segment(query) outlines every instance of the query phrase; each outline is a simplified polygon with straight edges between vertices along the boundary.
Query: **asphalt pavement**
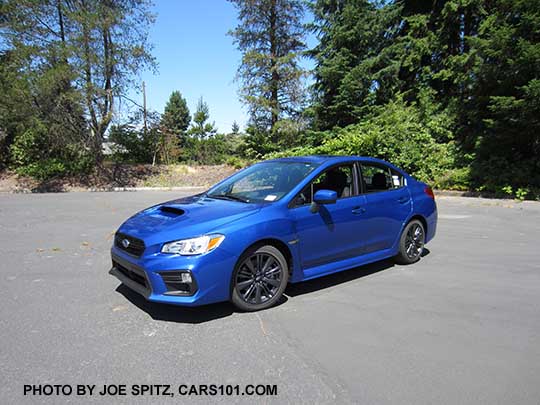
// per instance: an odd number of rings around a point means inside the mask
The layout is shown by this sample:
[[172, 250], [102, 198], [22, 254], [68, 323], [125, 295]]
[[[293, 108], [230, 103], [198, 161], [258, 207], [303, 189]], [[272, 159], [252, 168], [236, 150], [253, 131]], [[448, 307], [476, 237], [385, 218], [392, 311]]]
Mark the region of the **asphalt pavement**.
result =
[[[178, 192], [69, 193], [63, 194], [0, 194], [0, 404], [115, 402], [185, 403], [189, 402], [415, 404], [540, 404], [540, 203], [449, 197], [438, 198], [439, 216], [438, 234], [419, 263], [409, 266], [398, 266], [386, 261], [288, 287], [286, 300], [278, 306], [258, 313], [238, 313], [228, 302], [192, 309], [150, 304], [124, 287], [108, 273], [110, 266], [109, 250], [115, 229], [127, 217], [144, 207], [183, 195]], [[24, 384], [84, 384], [114, 384], [170, 384], [176, 396], [24, 395]], [[277, 396], [181, 396], [176, 389], [180, 385], [277, 385]]]

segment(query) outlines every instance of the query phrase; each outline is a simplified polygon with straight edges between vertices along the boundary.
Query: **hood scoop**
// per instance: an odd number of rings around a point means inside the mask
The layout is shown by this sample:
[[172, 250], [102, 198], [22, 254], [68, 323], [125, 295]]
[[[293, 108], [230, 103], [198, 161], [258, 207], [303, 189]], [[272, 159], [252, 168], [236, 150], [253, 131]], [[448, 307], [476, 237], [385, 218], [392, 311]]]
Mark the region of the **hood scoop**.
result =
[[185, 212], [186, 211], [182, 209], [177, 207], [168, 205], [165, 205], [160, 207], [160, 211], [163, 213], [169, 214], [171, 216], [180, 216], [184, 214]]

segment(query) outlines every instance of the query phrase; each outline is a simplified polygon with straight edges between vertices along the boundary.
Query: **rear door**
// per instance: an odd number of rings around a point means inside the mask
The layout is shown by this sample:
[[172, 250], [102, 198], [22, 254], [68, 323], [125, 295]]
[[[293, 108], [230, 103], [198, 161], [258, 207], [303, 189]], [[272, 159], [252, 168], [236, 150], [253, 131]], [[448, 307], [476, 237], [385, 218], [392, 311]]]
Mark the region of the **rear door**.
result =
[[381, 163], [367, 162], [359, 162], [361, 176], [360, 189], [366, 200], [365, 211], [363, 215], [364, 222], [362, 230], [364, 242], [364, 253], [372, 253], [390, 248], [400, 235], [401, 227], [412, 211], [412, 203], [410, 194], [403, 177], [400, 173]]

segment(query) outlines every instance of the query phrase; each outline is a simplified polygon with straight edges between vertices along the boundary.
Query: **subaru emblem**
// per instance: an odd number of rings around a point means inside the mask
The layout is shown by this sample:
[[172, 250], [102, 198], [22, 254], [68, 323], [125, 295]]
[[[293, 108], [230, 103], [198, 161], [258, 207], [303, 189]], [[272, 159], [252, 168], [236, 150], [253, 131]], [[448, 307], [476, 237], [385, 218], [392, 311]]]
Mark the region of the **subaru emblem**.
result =
[[129, 247], [130, 243], [131, 242], [127, 239], [123, 239], [121, 242], [122, 246], [127, 249]]

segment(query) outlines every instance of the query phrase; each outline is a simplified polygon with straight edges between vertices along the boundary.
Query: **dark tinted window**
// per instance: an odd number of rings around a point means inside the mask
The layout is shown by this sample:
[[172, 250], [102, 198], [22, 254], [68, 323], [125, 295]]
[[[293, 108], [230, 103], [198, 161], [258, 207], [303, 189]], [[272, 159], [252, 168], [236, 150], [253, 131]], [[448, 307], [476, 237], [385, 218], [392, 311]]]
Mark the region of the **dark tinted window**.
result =
[[355, 195], [354, 178], [354, 167], [352, 164], [348, 164], [330, 168], [317, 177], [317, 178], [305, 187], [297, 196], [293, 205], [295, 206], [299, 206], [312, 203], [313, 194], [322, 189], [331, 190], [336, 192], [339, 199]]
[[398, 172], [386, 166], [367, 163], [361, 163], [361, 168], [363, 187], [364, 192], [368, 193], [388, 190], [402, 187], [404, 184], [403, 176]]

